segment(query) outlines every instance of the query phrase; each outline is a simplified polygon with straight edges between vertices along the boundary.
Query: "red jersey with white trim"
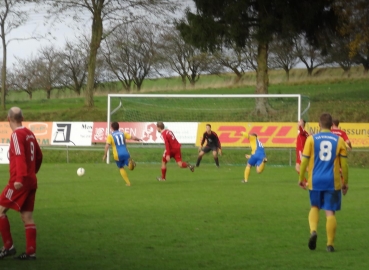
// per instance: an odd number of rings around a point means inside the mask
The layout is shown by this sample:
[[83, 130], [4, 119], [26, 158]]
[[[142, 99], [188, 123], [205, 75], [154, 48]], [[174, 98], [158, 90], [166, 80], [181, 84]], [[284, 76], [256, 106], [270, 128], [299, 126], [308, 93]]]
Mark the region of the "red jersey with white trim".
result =
[[349, 139], [345, 131], [342, 130], [337, 128], [332, 128], [331, 131], [332, 133], [337, 135], [343, 138], [345, 142], [349, 140]]
[[175, 136], [172, 131], [168, 130], [169, 129], [165, 129], [161, 131], [161, 137], [163, 138], [165, 145], [167, 155], [169, 153], [170, 153], [172, 149], [178, 149], [182, 146], [181, 145], [177, 140]]
[[306, 140], [309, 135], [310, 134], [306, 131], [300, 126], [299, 127], [299, 133], [297, 137], [296, 146], [296, 150], [303, 152], [301, 151], [303, 151]]
[[36, 174], [39, 170], [41, 165], [43, 156], [41, 150], [33, 132], [28, 129], [24, 127], [19, 127], [14, 130], [11, 136], [10, 142], [9, 153], [9, 161], [10, 175], [9, 184], [13, 185], [15, 181], [22, 183], [24, 188], [31, 189], [37, 189], [37, 179]]

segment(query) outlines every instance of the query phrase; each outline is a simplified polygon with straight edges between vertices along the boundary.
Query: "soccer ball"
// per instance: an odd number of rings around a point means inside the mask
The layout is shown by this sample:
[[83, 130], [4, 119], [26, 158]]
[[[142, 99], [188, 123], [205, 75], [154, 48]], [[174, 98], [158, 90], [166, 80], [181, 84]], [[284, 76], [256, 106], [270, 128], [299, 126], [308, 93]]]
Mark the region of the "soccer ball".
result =
[[83, 168], [78, 168], [77, 173], [78, 176], [83, 176], [85, 172], [85, 169]]

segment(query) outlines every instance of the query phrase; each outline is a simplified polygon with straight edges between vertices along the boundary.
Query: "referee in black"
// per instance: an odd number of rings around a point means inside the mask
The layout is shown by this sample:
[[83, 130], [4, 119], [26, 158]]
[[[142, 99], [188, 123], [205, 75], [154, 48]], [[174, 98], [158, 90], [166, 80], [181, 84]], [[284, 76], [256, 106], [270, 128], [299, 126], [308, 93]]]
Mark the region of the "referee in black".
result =
[[[221, 145], [221, 144], [217, 134], [213, 131], [211, 130], [211, 126], [210, 124], [206, 124], [206, 131], [204, 132], [200, 147], [199, 148], [199, 153], [198, 158], [196, 163], [196, 167], [199, 167], [201, 161], [204, 154], [208, 153], [212, 151], [215, 163], [219, 169], [218, 151], [220, 156], [221, 154], [222, 156]], [[207, 142], [205, 147], [203, 147], [206, 139], [206, 143]]]

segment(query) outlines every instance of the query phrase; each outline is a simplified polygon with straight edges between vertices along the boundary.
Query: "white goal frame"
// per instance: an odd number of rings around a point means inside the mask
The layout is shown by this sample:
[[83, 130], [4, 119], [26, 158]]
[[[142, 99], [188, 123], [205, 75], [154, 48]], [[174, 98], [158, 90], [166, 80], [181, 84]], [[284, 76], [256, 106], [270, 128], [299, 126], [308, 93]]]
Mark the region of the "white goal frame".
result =
[[[310, 105], [309, 104], [307, 109], [301, 114], [301, 98], [302, 98], [301, 94], [108, 94], [107, 105], [107, 132], [111, 131], [110, 130], [111, 115], [113, 114], [122, 107], [122, 99], [124, 100], [125, 97], [134, 98], [144, 98], [142, 97], [151, 98], [297, 98], [297, 121], [301, 120], [301, 115], [306, 112]], [[121, 98], [120, 105], [119, 103], [118, 107], [111, 110], [111, 98]], [[106, 161], [109, 165], [109, 149]]]

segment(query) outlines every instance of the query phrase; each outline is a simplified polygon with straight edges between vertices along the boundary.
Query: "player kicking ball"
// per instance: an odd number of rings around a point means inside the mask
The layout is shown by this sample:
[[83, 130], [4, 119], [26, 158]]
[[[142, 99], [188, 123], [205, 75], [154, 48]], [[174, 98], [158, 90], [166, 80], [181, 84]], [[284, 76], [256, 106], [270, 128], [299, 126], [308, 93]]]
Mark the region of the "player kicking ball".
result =
[[253, 133], [250, 134], [245, 132], [241, 132], [241, 136], [248, 138], [252, 150], [251, 155], [245, 155], [246, 159], [248, 159], [244, 174], [244, 180], [242, 180], [242, 183], [247, 183], [251, 169], [252, 166], [256, 166], [256, 172], [260, 174], [261, 173], [263, 172], [265, 164], [267, 160], [263, 145], [262, 144], [257, 138], [257, 134]]
[[[218, 154], [219, 152], [219, 155], [222, 155], [221, 144], [219, 139], [217, 135], [214, 131], [211, 130], [211, 126], [210, 124], [206, 124], [206, 130], [203, 135], [202, 141], [201, 142], [201, 146], [199, 149], [199, 153], [196, 165], [196, 167], [199, 167], [201, 161], [204, 154], [208, 153], [212, 151], [215, 163], [218, 168], [219, 168], [219, 163]], [[207, 143], [205, 147], [203, 147], [203, 146], [205, 142], [205, 139]]]
[[181, 145], [177, 140], [175, 136], [172, 131], [166, 129], [163, 122], [158, 122], [156, 126], [157, 126], [157, 131], [162, 134], [161, 135], [162, 139], [164, 140], [165, 146], [165, 150], [163, 154], [161, 170], [162, 174], [161, 177], [157, 177], [158, 182], [159, 181], [166, 181], [167, 162], [169, 162], [171, 158], [174, 158], [180, 168], [189, 168], [193, 173], [194, 171], [194, 166], [188, 163], [182, 161], [181, 152]]

